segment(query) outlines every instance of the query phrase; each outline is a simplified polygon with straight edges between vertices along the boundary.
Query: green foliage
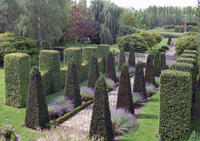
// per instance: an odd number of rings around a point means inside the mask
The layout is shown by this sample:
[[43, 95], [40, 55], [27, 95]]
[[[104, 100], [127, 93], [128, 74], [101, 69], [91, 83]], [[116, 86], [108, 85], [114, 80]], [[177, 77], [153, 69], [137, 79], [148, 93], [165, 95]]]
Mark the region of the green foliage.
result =
[[118, 108], [122, 108], [131, 113], [134, 114], [134, 108], [132, 100], [131, 88], [130, 79], [128, 68], [128, 65], [127, 64], [123, 64], [121, 71], [120, 79], [120, 83], [118, 92], [117, 107]]
[[60, 71], [60, 77], [59, 75], [60, 79], [60, 85], [61, 89], [64, 89], [65, 84], [66, 74], [67, 68], [61, 68]]
[[96, 140], [102, 139], [105, 141], [111, 141], [114, 139], [114, 135], [112, 127], [111, 117], [109, 105], [108, 95], [106, 87], [106, 83], [103, 76], [101, 76], [97, 81], [95, 85], [94, 104], [93, 103], [92, 117], [90, 125], [90, 128], [89, 135], [91, 139], [92, 137]]
[[82, 69], [81, 65], [82, 61], [82, 49], [78, 48], [66, 48], [64, 51], [64, 63], [66, 67], [67, 65], [73, 57], [73, 59], [74, 59], [76, 67], [77, 67], [78, 79], [80, 83], [81, 81]]
[[192, 78], [191, 74], [187, 72], [170, 70], [169, 71], [165, 71], [161, 76], [160, 85], [160, 118], [159, 129], [159, 133], [161, 137], [161, 140], [186, 140], [190, 137], [191, 125], [190, 126], [191, 118], [191, 109], [192, 87]]
[[81, 77], [82, 81], [88, 80], [88, 73], [90, 69], [90, 65], [89, 61], [85, 60], [84, 60], [81, 65], [82, 71], [82, 76]]
[[29, 84], [29, 90], [26, 109], [25, 124], [25, 126], [29, 128], [36, 129], [39, 127], [43, 129], [44, 128], [45, 128], [47, 123], [50, 121], [47, 107], [45, 95], [43, 87], [41, 75], [38, 69], [36, 68], [34, 68], [31, 74]]
[[136, 27], [136, 19], [135, 19], [133, 11], [125, 11], [121, 16], [121, 24], [124, 25], [132, 27]]
[[198, 56], [198, 52], [195, 50], [184, 50], [184, 52], [182, 53], [189, 54], [193, 54], [197, 56]]
[[155, 79], [154, 72], [153, 59], [153, 55], [151, 54], [149, 54], [147, 58], [147, 60], [145, 70], [145, 82], [149, 82], [147, 83], [155, 85]]
[[83, 47], [82, 54], [82, 60], [86, 60], [90, 62], [92, 57], [92, 56], [96, 56], [97, 52], [97, 47], [85, 47], [84, 49]]
[[66, 75], [65, 87], [64, 94], [65, 92], [65, 97], [72, 101], [72, 102], [76, 108], [82, 104], [82, 101], [80, 93], [79, 83], [77, 77], [76, 65], [75, 64], [73, 58], [69, 64], [68, 62], [68, 69]]
[[148, 45], [148, 48], [152, 48], [157, 42], [157, 41], [154, 36], [149, 33], [145, 32], [139, 32], [141, 33], [136, 33], [136, 35], [138, 35], [146, 41]]
[[119, 31], [118, 34], [119, 38], [120, 37], [128, 35], [135, 33], [137, 33], [138, 32], [136, 28], [126, 25], [120, 25]]
[[162, 41], [162, 37], [159, 33], [155, 32], [150, 32], [151, 35], [156, 39], [157, 43], [160, 43]]
[[120, 49], [120, 53], [119, 62], [119, 66], [118, 71], [121, 71], [122, 66], [125, 62], [126, 63], [125, 51], [122, 49]]
[[90, 68], [88, 76], [88, 87], [90, 87], [94, 88], [95, 84], [98, 79], [100, 74], [99, 73], [98, 63], [96, 58], [97, 57], [93, 56], [90, 63]]
[[105, 77], [109, 78], [116, 82], [117, 82], [116, 72], [115, 67], [115, 66], [114, 62], [115, 64], [114, 60], [115, 62], [112, 52], [109, 52], [107, 59], [106, 68], [105, 73]]
[[168, 40], [167, 45], [169, 45], [169, 47], [172, 41], [171, 37], [169, 37]]
[[161, 52], [157, 51], [154, 57], [154, 75], [159, 77], [161, 73], [161, 61], [160, 63], [161, 60], [160, 53]]
[[165, 52], [161, 52], [160, 55], [160, 65], [162, 70], [163, 70], [167, 69], [166, 60]]
[[6, 105], [18, 108], [25, 107], [26, 105], [27, 96], [28, 90], [29, 79], [30, 71], [30, 56], [26, 54], [22, 53], [11, 53], [13, 54], [9, 54], [4, 57], [4, 61], [5, 77], [5, 103]]
[[131, 35], [127, 35], [121, 38], [121, 40], [119, 42], [119, 48], [121, 48], [125, 50], [125, 51], [129, 51], [131, 49], [129, 48], [133, 48], [135, 51], [136, 52], [144, 53], [144, 52], [148, 50], [148, 45], [144, 39], [140, 36], [133, 34]]
[[191, 58], [196, 60], [197, 58], [198, 57], [194, 54], [189, 54], [183, 53], [183, 55], [182, 53], [180, 57], [185, 58]]
[[60, 89], [60, 76], [59, 78], [60, 72], [60, 55], [58, 51], [50, 50], [42, 50], [41, 52], [40, 50], [39, 61], [39, 66], [42, 76], [43, 83], [45, 92], [47, 95], [54, 92], [58, 92]]
[[176, 47], [176, 51], [178, 55], [181, 55], [184, 51], [185, 50], [197, 50], [198, 46], [198, 44], [197, 37], [193, 35], [184, 35], [182, 36], [177, 40], [175, 45]]
[[99, 58], [98, 61], [98, 65], [100, 74], [103, 73], [105, 73], [106, 61], [106, 57], [102, 57], [104, 58]]
[[145, 85], [145, 81], [143, 68], [144, 68], [143, 64], [140, 62], [138, 62], [136, 66], [136, 70], [134, 82], [133, 92], [135, 92], [140, 93], [140, 94], [143, 98], [144, 99], [148, 98], [147, 97], [147, 94]]
[[97, 54], [96, 52], [97, 56], [97, 59], [104, 57], [107, 57], [107, 53], [108, 54], [110, 50], [110, 46], [106, 44], [100, 44], [99, 46], [98, 44], [97, 50]]
[[130, 48], [129, 52], [131, 52], [129, 54], [128, 65], [134, 67], [135, 67], [135, 52], [133, 48]]
[[39, 50], [40, 50], [37, 45], [37, 41], [29, 38], [25, 38], [20, 36], [18, 36], [13, 33], [9, 32], [5, 32], [5, 33], [0, 34], [0, 66], [3, 65], [3, 58], [6, 54], [13, 53], [25, 53], [30, 55], [31, 62], [31, 66], [38, 65], [38, 58]]

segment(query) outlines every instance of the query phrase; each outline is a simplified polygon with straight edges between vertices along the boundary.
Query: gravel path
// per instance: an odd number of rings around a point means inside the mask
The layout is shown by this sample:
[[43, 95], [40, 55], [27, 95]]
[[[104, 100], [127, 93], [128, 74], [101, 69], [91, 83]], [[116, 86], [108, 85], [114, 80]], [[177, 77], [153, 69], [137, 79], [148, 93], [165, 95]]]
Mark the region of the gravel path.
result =
[[169, 56], [174, 56], [176, 52], [175, 49], [175, 47], [173, 47], [169, 49], [170, 50], [166, 52], [166, 55]]

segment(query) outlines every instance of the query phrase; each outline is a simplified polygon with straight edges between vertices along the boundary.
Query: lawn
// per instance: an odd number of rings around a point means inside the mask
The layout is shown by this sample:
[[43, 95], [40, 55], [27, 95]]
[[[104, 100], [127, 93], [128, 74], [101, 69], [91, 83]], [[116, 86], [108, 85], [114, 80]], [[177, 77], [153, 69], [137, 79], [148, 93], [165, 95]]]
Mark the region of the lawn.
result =
[[174, 29], [165, 29], [161, 27], [156, 27], [156, 28], [149, 30], [147, 30], [151, 32], [152, 31], [157, 32], [161, 34], [168, 34], [177, 35], [181, 35], [182, 33], [175, 32]]

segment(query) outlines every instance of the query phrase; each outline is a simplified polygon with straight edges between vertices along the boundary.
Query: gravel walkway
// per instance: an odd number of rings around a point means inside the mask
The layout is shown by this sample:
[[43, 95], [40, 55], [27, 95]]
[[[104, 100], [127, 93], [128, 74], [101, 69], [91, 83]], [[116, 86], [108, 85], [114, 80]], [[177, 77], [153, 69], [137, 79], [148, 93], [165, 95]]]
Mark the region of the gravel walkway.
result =
[[166, 55], [169, 56], [174, 56], [176, 52], [175, 49], [175, 47], [173, 47], [169, 49], [170, 50], [166, 52]]

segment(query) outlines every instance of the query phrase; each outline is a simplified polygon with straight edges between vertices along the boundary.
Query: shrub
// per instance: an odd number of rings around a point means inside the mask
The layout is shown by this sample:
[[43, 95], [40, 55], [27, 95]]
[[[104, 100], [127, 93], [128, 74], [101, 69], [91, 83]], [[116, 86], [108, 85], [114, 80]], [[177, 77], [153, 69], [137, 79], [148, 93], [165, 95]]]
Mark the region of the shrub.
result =
[[170, 50], [169, 49], [169, 47], [167, 46], [163, 46], [160, 48], [166, 51]]
[[168, 40], [167, 45], [170, 45], [172, 41], [171, 37], [169, 37]]
[[160, 59], [161, 61], [160, 53], [161, 52], [157, 51], [154, 57], [154, 75], [159, 77], [161, 73], [161, 64]]
[[168, 69], [167, 68], [166, 61], [166, 57], [164, 52], [161, 52], [160, 55], [160, 65], [162, 70]]
[[111, 109], [111, 115], [112, 125], [114, 132], [116, 136], [120, 136], [130, 131], [133, 127], [136, 121], [136, 119], [134, 115], [128, 112], [124, 109]]
[[90, 65], [89, 61], [85, 60], [84, 60], [81, 65], [82, 70], [82, 74], [81, 79], [83, 81], [88, 80], [88, 73], [90, 69]]
[[91, 59], [90, 66], [90, 70], [88, 76], [88, 87], [90, 87], [94, 88], [95, 84], [98, 79], [100, 74], [99, 73], [98, 64], [97, 60], [95, 56], [94, 55]]
[[98, 61], [99, 72], [101, 73], [105, 73], [106, 61], [106, 57], [101, 57], [103, 58], [99, 58]]
[[64, 89], [65, 84], [66, 74], [67, 68], [66, 67], [61, 69], [60, 70], [60, 76], [59, 74], [60, 80], [60, 85], [61, 89]]
[[189, 54], [183, 53], [183, 55], [182, 53], [180, 57], [185, 58], [191, 58], [196, 60], [197, 58], [198, 57], [194, 54]]
[[134, 108], [133, 104], [132, 99], [131, 89], [130, 78], [128, 70], [128, 66], [127, 64], [123, 64], [121, 72], [120, 81], [120, 83], [118, 93], [117, 105], [117, 109], [119, 108], [123, 108], [127, 111], [133, 114], [134, 114]]
[[101, 76], [97, 81], [95, 85], [95, 91], [93, 108], [92, 112], [92, 116], [90, 125], [90, 129], [89, 133], [90, 138], [94, 137], [97, 140], [102, 139], [108, 141], [109, 141], [113, 140], [114, 136], [113, 130], [112, 128], [111, 115], [109, 105], [108, 96], [105, 82], [103, 76]]
[[81, 65], [82, 61], [82, 50], [79, 48], [66, 48], [64, 51], [64, 63], [66, 67], [67, 65], [72, 58], [74, 59], [76, 67], [77, 67], [78, 79], [79, 82], [81, 82], [82, 69]]
[[186, 140], [190, 137], [191, 125], [191, 109], [192, 87], [192, 79], [191, 74], [187, 72], [167, 70], [161, 76], [160, 85], [161, 83], [160, 90], [160, 114], [159, 133], [161, 137], [161, 140]]
[[97, 54], [97, 47], [84, 47], [82, 51], [82, 60], [86, 60], [90, 62], [92, 57], [92, 56], [96, 56]]
[[65, 97], [70, 100], [71, 100], [75, 107], [77, 107], [81, 105], [82, 104], [82, 100], [81, 98], [79, 85], [77, 77], [77, 73], [75, 64], [73, 58], [72, 60], [69, 64], [68, 62], [68, 69], [66, 75], [65, 87], [64, 91]]
[[108, 78], [109, 78], [115, 81], [116, 82], [117, 81], [115, 68], [114, 63], [114, 58], [112, 52], [109, 52], [107, 59], [106, 68], [105, 73], [105, 77]]
[[198, 56], [198, 52], [195, 50], [184, 50], [184, 52], [182, 53], [189, 54], [193, 54], [197, 56]]
[[115, 87], [115, 81], [111, 80], [113, 79], [108, 78], [104, 78], [106, 83], [107, 88], [112, 89]]
[[129, 56], [128, 62], [129, 66], [131, 66], [135, 67], [135, 52], [133, 48], [130, 48], [130, 49], [129, 53], [130, 51]]
[[135, 92], [132, 93], [132, 97], [133, 99], [132, 100], [134, 104], [142, 103], [144, 100], [143, 96], [142, 95], [142, 94]]
[[176, 51], [178, 55], [181, 55], [184, 51], [185, 50], [197, 50], [198, 46], [198, 44], [197, 37], [194, 35], [185, 35], [181, 37], [176, 41], [175, 47], [176, 45]]
[[94, 97], [94, 89], [92, 88], [86, 87], [82, 87], [80, 91], [80, 92], [82, 99], [93, 99]]
[[125, 53], [123, 49], [120, 49], [120, 55], [119, 62], [119, 66], [118, 71], [121, 71], [121, 68], [124, 63], [126, 63]]
[[175, 25], [164, 25], [163, 28], [166, 29], [171, 29], [175, 28]]
[[47, 107], [45, 95], [43, 87], [41, 75], [38, 69], [36, 68], [34, 68], [31, 74], [30, 79], [29, 86], [29, 90], [27, 102], [26, 111], [25, 122], [25, 126], [29, 128], [35, 129], [38, 127], [43, 128], [41, 129], [45, 128], [47, 123], [49, 123], [49, 115]]
[[136, 92], [141, 94], [144, 99], [148, 98], [147, 97], [146, 89], [145, 85], [145, 81], [143, 68], [144, 68], [142, 63], [140, 62], [138, 62], [136, 66], [136, 70], [134, 82], [133, 92]]
[[131, 49], [129, 48], [133, 48], [135, 52], [138, 52], [143, 53], [148, 50], [148, 45], [144, 39], [140, 36], [133, 34], [131, 35], [129, 35], [122, 37], [120, 41], [119, 40], [119, 44], [118, 47], [124, 49], [124, 51], [128, 52]]
[[138, 35], [146, 41], [148, 45], [148, 48], [152, 48], [157, 42], [157, 41], [154, 36], [149, 33], [145, 32], [141, 32], [139, 33], [135, 33]]
[[147, 82], [151, 84], [155, 85], [155, 79], [154, 72], [153, 59], [153, 55], [151, 54], [149, 54], [147, 58], [147, 61], [145, 69], [145, 82]]
[[97, 56], [97, 59], [105, 57], [107, 57], [108, 52], [109, 54], [110, 46], [106, 44], [100, 44], [99, 46], [98, 44], [97, 50], [97, 54], [96, 52]]
[[157, 43], [160, 43], [162, 41], [162, 37], [159, 33], [155, 32], [150, 32], [151, 35], [156, 39]]
[[28, 90], [29, 79], [30, 71], [30, 61], [29, 63], [30, 58], [29, 55], [22, 53], [12, 53], [14, 54], [9, 54], [4, 57], [4, 61], [5, 77], [5, 104], [9, 106], [16, 107], [16, 108], [25, 107], [26, 105]]
[[130, 26], [126, 25], [121, 25], [119, 29], [118, 36], [120, 37], [128, 35], [135, 33], [139, 32], [137, 30], [137, 29], [134, 28]]
[[41, 52], [40, 50], [39, 61], [39, 67], [42, 74], [43, 83], [45, 92], [47, 95], [54, 92], [58, 92], [60, 89], [60, 76], [59, 78], [60, 72], [60, 55], [58, 51], [50, 50], [42, 50]]

